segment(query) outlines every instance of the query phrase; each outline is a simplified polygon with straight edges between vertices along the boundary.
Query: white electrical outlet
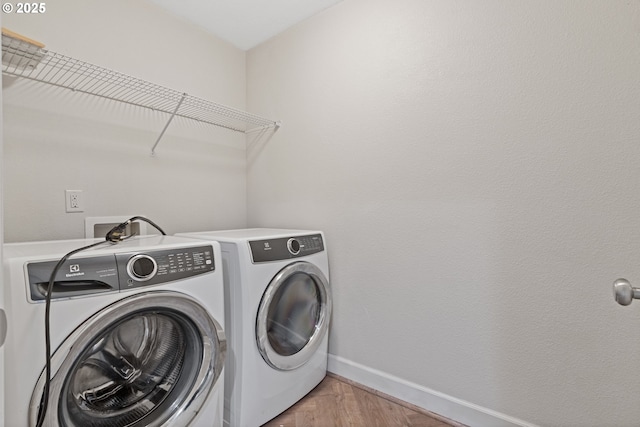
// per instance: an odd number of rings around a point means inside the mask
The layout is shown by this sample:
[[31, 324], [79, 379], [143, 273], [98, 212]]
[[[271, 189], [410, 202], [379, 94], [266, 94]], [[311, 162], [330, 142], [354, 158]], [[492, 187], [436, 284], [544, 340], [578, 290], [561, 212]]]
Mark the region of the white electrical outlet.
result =
[[65, 190], [65, 196], [66, 212], [84, 212], [84, 205], [82, 195], [82, 190]]

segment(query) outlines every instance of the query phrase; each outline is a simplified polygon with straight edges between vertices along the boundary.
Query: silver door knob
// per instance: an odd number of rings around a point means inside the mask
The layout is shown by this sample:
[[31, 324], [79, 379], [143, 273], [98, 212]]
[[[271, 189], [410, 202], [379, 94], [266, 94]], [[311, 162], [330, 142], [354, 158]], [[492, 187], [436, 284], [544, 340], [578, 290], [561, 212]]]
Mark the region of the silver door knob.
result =
[[630, 283], [625, 279], [620, 278], [616, 280], [613, 285], [614, 299], [621, 305], [625, 306], [631, 304], [633, 299], [640, 299], [640, 288], [632, 287]]

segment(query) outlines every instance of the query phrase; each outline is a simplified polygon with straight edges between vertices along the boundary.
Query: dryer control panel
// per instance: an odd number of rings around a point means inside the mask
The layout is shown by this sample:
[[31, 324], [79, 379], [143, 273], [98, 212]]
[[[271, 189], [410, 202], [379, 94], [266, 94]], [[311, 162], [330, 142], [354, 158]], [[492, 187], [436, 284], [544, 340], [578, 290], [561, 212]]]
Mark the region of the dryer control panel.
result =
[[298, 236], [261, 240], [249, 241], [252, 260], [255, 263], [267, 262], [284, 260], [301, 257], [313, 254], [324, 250], [323, 238], [321, 234], [313, 234], [311, 235]]

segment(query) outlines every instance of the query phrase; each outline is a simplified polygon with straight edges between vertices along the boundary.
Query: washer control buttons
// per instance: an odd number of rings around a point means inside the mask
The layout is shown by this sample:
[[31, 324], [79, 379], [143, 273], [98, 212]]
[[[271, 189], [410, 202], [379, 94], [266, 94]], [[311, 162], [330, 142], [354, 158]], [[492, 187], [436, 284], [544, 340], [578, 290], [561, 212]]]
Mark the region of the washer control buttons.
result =
[[287, 242], [287, 248], [292, 255], [298, 255], [300, 252], [301, 247], [300, 243], [297, 239], [293, 238], [290, 238]]
[[155, 259], [147, 255], [134, 255], [127, 263], [127, 272], [132, 279], [138, 281], [146, 281], [154, 277], [158, 270], [158, 267]]

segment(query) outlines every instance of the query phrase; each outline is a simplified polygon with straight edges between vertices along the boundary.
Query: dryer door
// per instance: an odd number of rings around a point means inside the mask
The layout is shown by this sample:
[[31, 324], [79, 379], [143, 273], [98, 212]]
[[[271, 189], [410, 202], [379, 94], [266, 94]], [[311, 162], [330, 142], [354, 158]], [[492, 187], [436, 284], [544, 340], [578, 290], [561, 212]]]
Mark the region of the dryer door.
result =
[[[222, 328], [197, 301], [181, 293], [160, 291], [139, 294], [119, 301], [98, 312], [74, 331], [56, 351], [51, 359], [52, 373], [48, 407], [44, 426], [84, 426], [107, 427], [130, 426], [186, 426], [200, 410], [222, 371], [226, 349], [226, 341]], [[33, 427], [36, 423], [46, 381], [43, 372], [31, 399], [30, 422]]]
[[331, 296], [328, 280], [319, 268], [309, 262], [295, 262], [285, 267], [272, 279], [263, 295], [257, 315], [256, 330], [257, 345], [264, 360], [272, 367], [281, 370], [290, 370], [298, 368], [309, 360], [317, 350], [328, 330], [331, 311]]

